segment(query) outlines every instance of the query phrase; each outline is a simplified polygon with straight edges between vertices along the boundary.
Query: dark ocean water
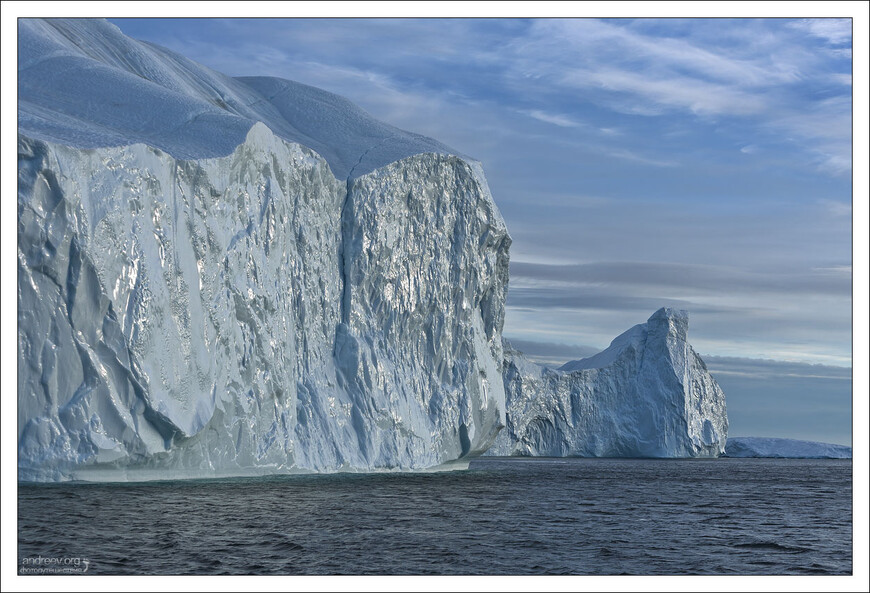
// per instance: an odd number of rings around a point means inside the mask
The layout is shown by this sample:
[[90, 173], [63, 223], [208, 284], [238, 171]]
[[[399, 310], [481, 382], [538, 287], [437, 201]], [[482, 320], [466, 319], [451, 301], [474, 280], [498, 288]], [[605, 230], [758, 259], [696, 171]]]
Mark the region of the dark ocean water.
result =
[[852, 460], [710, 459], [706, 460], [554, 459], [475, 459], [469, 471], [428, 474], [329, 475], [128, 484], [19, 485], [19, 574], [27, 567], [93, 574], [620, 574], [850, 574], [852, 570]]

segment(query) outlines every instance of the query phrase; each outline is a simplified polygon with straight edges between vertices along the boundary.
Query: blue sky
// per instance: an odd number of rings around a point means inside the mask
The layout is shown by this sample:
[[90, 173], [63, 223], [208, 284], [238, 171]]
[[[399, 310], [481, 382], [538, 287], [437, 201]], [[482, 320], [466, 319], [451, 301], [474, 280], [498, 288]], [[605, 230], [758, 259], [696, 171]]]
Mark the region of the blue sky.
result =
[[[229, 75], [268, 75], [297, 80], [344, 95], [387, 123], [435, 138], [482, 162], [493, 193], [514, 240], [505, 334], [540, 361], [564, 362], [605, 348], [611, 339], [664, 305], [690, 311], [690, 340], [727, 392], [733, 435], [786, 436], [849, 443], [851, 438], [852, 274], [852, 22], [847, 19], [582, 19], [112, 19], [126, 34], [170, 48]], [[771, 410], [791, 405], [791, 417], [771, 415]], [[821, 423], [813, 405], [831, 417]]]

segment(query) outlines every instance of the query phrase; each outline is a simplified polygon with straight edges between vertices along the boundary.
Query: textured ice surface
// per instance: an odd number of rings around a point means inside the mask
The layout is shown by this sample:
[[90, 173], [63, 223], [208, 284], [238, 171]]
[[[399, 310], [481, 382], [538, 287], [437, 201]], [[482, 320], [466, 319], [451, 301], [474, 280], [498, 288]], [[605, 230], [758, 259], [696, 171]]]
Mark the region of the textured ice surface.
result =
[[283, 471], [434, 467], [486, 449], [504, 421], [501, 338], [510, 239], [477, 169], [455, 156], [418, 155], [358, 178], [350, 186], [335, 179], [324, 161], [313, 152], [275, 137], [259, 123], [230, 157], [182, 162], [146, 145], [82, 150], [21, 138], [19, 146], [19, 474], [22, 479], [98, 478], [92, 464], [144, 478], [152, 468], [164, 477]]
[[559, 370], [552, 370], [530, 362], [519, 353], [508, 348], [506, 352], [504, 378], [507, 407], [507, 423], [488, 454], [497, 455], [628, 457], [716, 457], [724, 451], [728, 427], [724, 394], [708, 372], [704, 363], [687, 342], [688, 316], [684, 310], [660, 309], [644, 324], [637, 325], [613, 340], [609, 348], [590, 358], [568, 363]]
[[299, 83], [270, 77], [230, 78], [169, 50], [124, 36], [117, 27], [105, 21], [85, 19], [19, 19], [18, 72], [19, 96], [19, 132], [29, 137], [82, 148], [121, 146], [141, 142], [183, 159], [208, 158], [232, 154], [255, 122], [264, 122], [278, 137], [307, 146], [324, 157], [338, 179], [363, 175], [392, 162], [420, 153], [457, 154], [440, 142], [381, 123], [343, 97]]
[[453, 154], [436, 142], [380, 124], [342, 98], [286, 80], [227, 78], [163, 49], [130, 40], [104, 21], [19, 21], [18, 323], [19, 479], [28, 480], [172, 478], [310, 471], [426, 469], [455, 463], [487, 449], [504, 421], [501, 341], [510, 239], [478, 164]]
[[759, 437], [733, 437], [728, 440], [725, 452], [726, 457], [793, 458], [819, 458], [852, 459], [852, 448], [847, 446], [827, 443], [781, 438]]

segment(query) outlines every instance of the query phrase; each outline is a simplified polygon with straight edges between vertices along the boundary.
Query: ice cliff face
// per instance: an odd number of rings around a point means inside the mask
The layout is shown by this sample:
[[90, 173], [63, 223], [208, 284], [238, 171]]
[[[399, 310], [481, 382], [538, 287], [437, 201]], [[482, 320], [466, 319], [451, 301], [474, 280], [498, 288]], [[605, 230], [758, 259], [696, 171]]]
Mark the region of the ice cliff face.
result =
[[460, 158], [427, 154], [409, 158], [354, 180], [348, 189], [313, 152], [277, 138], [259, 124], [232, 156], [184, 162], [144, 145], [86, 151], [22, 138], [19, 147], [19, 468], [22, 479], [94, 478], [93, 465], [119, 469], [132, 476], [212, 475], [275, 471], [433, 467], [486, 449], [504, 421], [504, 398], [499, 365], [509, 237], [477, 171]]
[[478, 165], [435, 142], [380, 124], [342, 99], [310, 87], [273, 79], [231, 80], [159, 48], [130, 40], [102, 21], [21, 21], [19, 27], [18, 358], [19, 480], [173, 478], [311, 471], [433, 468], [485, 451], [505, 421], [501, 341], [510, 239]]
[[507, 403], [507, 425], [487, 454], [495, 455], [630, 457], [714, 457], [724, 452], [728, 428], [724, 394], [707, 371], [705, 364], [687, 342], [688, 317], [685, 311], [661, 308], [644, 324], [638, 325], [616, 338], [606, 350], [590, 358], [568, 363], [559, 370], [548, 369], [530, 362], [516, 351], [506, 349], [504, 380]]

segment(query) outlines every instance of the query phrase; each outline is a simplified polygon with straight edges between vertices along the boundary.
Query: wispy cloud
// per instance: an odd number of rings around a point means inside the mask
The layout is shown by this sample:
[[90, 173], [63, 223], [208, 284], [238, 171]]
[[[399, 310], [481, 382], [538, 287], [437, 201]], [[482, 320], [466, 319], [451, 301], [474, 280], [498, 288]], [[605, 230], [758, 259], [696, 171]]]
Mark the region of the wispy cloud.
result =
[[833, 45], [851, 44], [852, 38], [852, 23], [850, 19], [823, 18], [825, 19], [805, 19], [792, 23], [792, 26], [813, 36], [823, 39]]
[[600, 349], [590, 346], [563, 344], [565, 343], [546, 342], [518, 339], [508, 339], [510, 345], [534, 362], [547, 366], [558, 367], [569, 361], [585, 358], [598, 353]]
[[536, 22], [532, 37], [547, 47], [555, 40], [574, 50], [562, 55], [571, 60], [581, 57], [587, 62], [595, 62], [604, 56], [604, 63], [617, 63], [627, 70], [647, 69], [657, 71], [665, 70], [691, 72], [695, 77], [738, 84], [742, 86], [769, 85], [773, 82], [790, 82], [798, 79], [796, 68], [791, 64], [766, 60], [757, 55], [742, 57], [732, 55], [721, 47], [707, 48], [698, 45], [687, 39], [663, 35], [650, 35], [634, 30], [628, 25], [590, 19], [548, 20]]
[[[831, 215], [837, 217], [852, 217], [852, 207], [851, 203], [839, 200], [821, 199], [818, 203]], [[851, 266], [847, 267], [851, 272]], [[846, 267], [842, 267], [838, 269], [843, 269]]]
[[[845, 86], [850, 87], [852, 86], [853, 78], [851, 74], [845, 73], [833, 73], [830, 75], [830, 79], [837, 84]], [[851, 60], [851, 55], [847, 57]]]
[[648, 296], [629, 296], [616, 291], [593, 286], [571, 287], [514, 287], [509, 290], [508, 307], [527, 307], [541, 309], [573, 309], [577, 310], [602, 309], [622, 311], [652, 312], [662, 307], [668, 307], [680, 309], [690, 309], [697, 312], [711, 312], [708, 307], [686, 300]]
[[828, 274], [818, 272], [821, 268], [798, 270], [773, 269], [753, 271], [739, 268], [709, 265], [653, 262], [605, 262], [569, 265], [553, 265], [533, 264], [515, 261], [511, 265], [511, 276], [517, 283], [525, 279], [571, 285], [629, 285], [648, 293], [650, 289], [689, 290], [696, 294], [709, 292], [718, 293], [728, 290], [736, 290], [742, 293], [777, 293], [828, 294], [848, 297], [851, 293], [851, 277], [846, 275], [833, 278]]
[[808, 150], [814, 154], [819, 167], [835, 175], [851, 174], [852, 165], [851, 155], [852, 149], [852, 105], [850, 96], [844, 95], [817, 101], [801, 110], [789, 109], [785, 114], [771, 119], [768, 124], [769, 128], [788, 135], [798, 142], [808, 142]]
[[540, 110], [523, 111], [532, 118], [561, 127], [574, 128], [584, 127], [584, 124], [564, 115], [547, 113]]
[[566, 84], [581, 88], [596, 87], [616, 93], [630, 93], [640, 100], [671, 108], [686, 109], [695, 114], [707, 115], [712, 114], [751, 115], [759, 113], [768, 108], [763, 98], [731, 86], [688, 77], [670, 76], [664, 79], [645, 73], [613, 69], [595, 71], [585, 70], [575, 70], [566, 74], [563, 79]]
[[[850, 150], [851, 137], [838, 132], [851, 126], [851, 111], [833, 107], [831, 103], [848, 102], [851, 81], [846, 44], [851, 38], [850, 20], [816, 19], [786, 22], [786, 26], [774, 27], [764, 20], [727, 22], [722, 27], [727, 31], [745, 30], [744, 34], [697, 37], [682, 37], [668, 33], [668, 27], [634, 27], [635, 21], [602, 21], [590, 19], [536, 21], [526, 36], [513, 45], [516, 77], [546, 81], [552, 90], [581, 91], [585, 100], [620, 113], [657, 117], [685, 112], [701, 118], [717, 117], [744, 118], [789, 140], [795, 149], [809, 152], [821, 171], [840, 176], [851, 171]], [[809, 112], [833, 123], [826, 130], [802, 119]], [[825, 94], [815, 96], [806, 90], [813, 85], [830, 87]], [[807, 38], [819, 40], [817, 49], [807, 42]]]
[[681, 166], [679, 162], [672, 160], [664, 160], [647, 157], [625, 149], [606, 150], [607, 155], [620, 159], [627, 160], [647, 165], [658, 167], [676, 167]]
[[759, 379], [774, 379], [779, 377], [804, 378], [818, 378], [840, 380], [852, 380], [852, 366], [837, 366], [780, 361], [767, 359], [753, 359], [737, 357], [729, 357], [705, 355], [704, 359], [709, 369], [716, 374], [726, 374], [755, 377]]

